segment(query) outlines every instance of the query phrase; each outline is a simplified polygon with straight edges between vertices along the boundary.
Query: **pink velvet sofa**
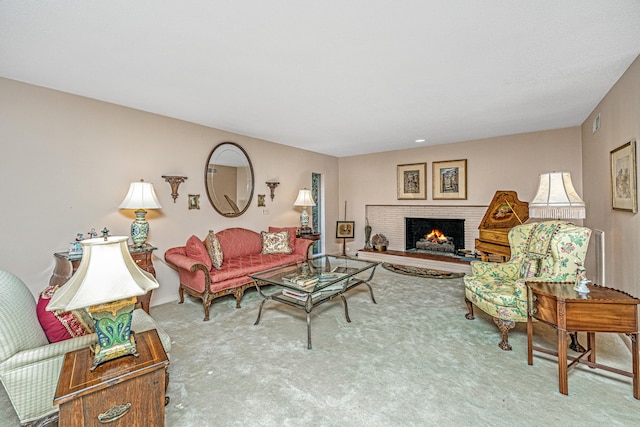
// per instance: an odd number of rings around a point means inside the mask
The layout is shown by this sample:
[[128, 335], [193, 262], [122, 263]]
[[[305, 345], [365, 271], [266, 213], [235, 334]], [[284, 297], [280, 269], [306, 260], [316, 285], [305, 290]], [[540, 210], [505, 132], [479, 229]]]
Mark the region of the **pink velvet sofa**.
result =
[[219, 270], [211, 261], [210, 254], [205, 245], [207, 237], [200, 241], [204, 250], [198, 246], [198, 239], [194, 236], [183, 246], [168, 249], [164, 256], [166, 261], [177, 268], [180, 282], [179, 287], [180, 303], [184, 302], [184, 292], [202, 299], [205, 314], [204, 321], [209, 320], [209, 309], [213, 300], [225, 295], [233, 294], [236, 299], [236, 308], [240, 308], [240, 303], [246, 289], [253, 286], [253, 281], [248, 275], [283, 265], [303, 261], [307, 258], [308, 250], [313, 241], [295, 237], [295, 228], [281, 228], [269, 227], [270, 232], [288, 230], [291, 234], [290, 241], [291, 253], [263, 253], [263, 239], [261, 234], [244, 228], [231, 228], [215, 233], [222, 253], [222, 262]]

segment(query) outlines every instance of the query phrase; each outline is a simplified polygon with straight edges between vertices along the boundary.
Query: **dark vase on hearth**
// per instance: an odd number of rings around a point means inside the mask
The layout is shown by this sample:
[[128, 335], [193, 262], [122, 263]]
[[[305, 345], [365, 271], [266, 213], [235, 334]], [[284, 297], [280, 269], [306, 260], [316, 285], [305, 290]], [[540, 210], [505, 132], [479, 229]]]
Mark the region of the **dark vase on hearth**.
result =
[[364, 249], [372, 249], [372, 245], [370, 241], [371, 234], [372, 230], [372, 228], [369, 224], [367, 218], [366, 223], [366, 225], [364, 229], [365, 231], [365, 244]]

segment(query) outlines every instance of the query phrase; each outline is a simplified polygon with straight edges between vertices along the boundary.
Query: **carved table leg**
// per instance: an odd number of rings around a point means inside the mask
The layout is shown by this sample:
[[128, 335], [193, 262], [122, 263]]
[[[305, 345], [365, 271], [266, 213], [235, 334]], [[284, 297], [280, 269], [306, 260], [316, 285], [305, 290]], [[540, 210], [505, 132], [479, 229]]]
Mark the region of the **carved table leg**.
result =
[[632, 366], [633, 382], [633, 395], [635, 399], [640, 399], [640, 359], [638, 351], [638, 333], [629, 334], [632, 342], [632, 360], [633, 368]]
[[494, 318], [494, 322], [502, 333], [502, 340], [499, 344], [499, 347], [503, 350], [508, 351], [513, 350], [511, 346], [508, 342], [508, 334], [509, 330], [515, 328], [515, 322], [511, 320], [506, 320]]
[[164, 405], [167, 406], [170, 402], [170, 398], [166, 393], [166, 392], [168, 388], [170, 375], [167, 367], [166, 369], [165, 367], [165, 400]]
[[558, 372], [559, 390], [561, 394], [568, 395], [568, 379], [567, 375], [568, 371], [567, 360], [567, 354], [566, 331], [558, 328], [557, 331], [558, 342], [557, 346], [558, 360]]

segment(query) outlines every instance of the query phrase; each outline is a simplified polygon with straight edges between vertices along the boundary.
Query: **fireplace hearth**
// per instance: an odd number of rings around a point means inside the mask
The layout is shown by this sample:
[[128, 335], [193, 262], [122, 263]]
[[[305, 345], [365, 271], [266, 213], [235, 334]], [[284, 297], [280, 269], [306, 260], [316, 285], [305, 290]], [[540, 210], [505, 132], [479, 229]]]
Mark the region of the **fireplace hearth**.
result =
[[405, 249], [423, 251], [437, 253], [450, 253], [454, 254], [459, 250], [464, 248], [464, 219], [422, 218], [411, 218], [407, 217], [405, 220]]

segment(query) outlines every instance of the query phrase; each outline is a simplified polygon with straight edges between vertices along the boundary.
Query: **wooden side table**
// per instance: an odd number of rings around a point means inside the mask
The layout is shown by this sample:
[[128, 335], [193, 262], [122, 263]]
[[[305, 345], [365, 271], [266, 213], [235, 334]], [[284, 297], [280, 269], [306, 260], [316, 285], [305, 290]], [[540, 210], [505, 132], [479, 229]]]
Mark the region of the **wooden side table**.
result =
[[320, 240], [321, 236], [321, 234], [319, 233], [308, 233], [306, 234], [300, 234], [298, 237], [303, 239], [315, 241]]
[[[528, 364], [533, 365], [533, 350], [558, 357], [559, 392], [568, 395], [568, 371], [580, 362], [592, 368], [597, 368], [633, 378], [633, 394], [635, 399], [640, 399], [640, 370], [638, 348], [638, 307], [640, 300], [624, 292], [611, 288], [594, 285], [588, 285], [590, 292], [584, 296], [579, 295], [573, 288], [575, 283], [527, 282], [529, 303], [527, 330], [528, 340]], [[632, 345], [632, 371], [625, 371], [596, 363], [596, 345], [595, 332], [624, 333], [631, 337]], [[532, 318], [556, 328], [558, 341], [557, 352], [534, 346], [532, 342]], [[587, 350], [578, 357], [567, 356], [567, 347], [566, 334], [568, 332], [587, 332]], [[573, 360], [567, 365], [567, 359]]]
[[139, 356], [125, 356], [102, 364], [92, 371], [93, 355], [89, 347], [67, 353], [64, 360], [57, 389], [53, 403], [60, 406], [59, 417], [59, 426], [98, 426], [107, 423], [113, 427], [131, 427], [164, 426], [164, 415], [166, 379], [165, 372], [169, 362], [156, 330], [151, 330], [135, 334], [136, 344]]
[[[82, 255], [69, 255], [69, 251], [65, 252], [58, 252], [54, 253], [56, 264], [49, 283], [49, 286], [62, 285], [68, 281], [77, 269], [81, 261]], [[150, 273], [155, 277], [156, 275], [152, 260], [152, 254], [157, 248], [145, 243], [142, 247], [135, 247], [129, 244], [129, 251], [134, 261], [140, 268]], [[150, 302], [153, 290], [149, 290], [145, 295], [137, 296], [137, 301], [136, 308], [140, 307], [149, 314]]]

